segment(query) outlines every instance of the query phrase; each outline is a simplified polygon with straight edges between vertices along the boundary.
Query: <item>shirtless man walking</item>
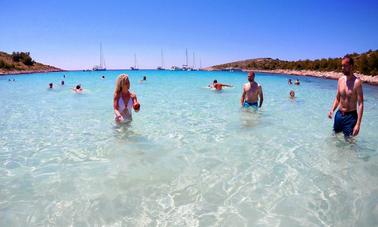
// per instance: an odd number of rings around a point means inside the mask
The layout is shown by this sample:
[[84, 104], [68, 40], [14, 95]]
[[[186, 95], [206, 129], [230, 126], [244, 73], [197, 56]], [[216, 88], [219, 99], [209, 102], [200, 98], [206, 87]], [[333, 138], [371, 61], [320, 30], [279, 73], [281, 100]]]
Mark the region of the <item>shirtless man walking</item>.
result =
[[[254, 81], [255, 75], [256, 74], [252, 71], [251, 70], [248, 74], [248, 80], [249, 82], [243, 85], [243, 90], [241, 98], [241, 105], [244, 107], [252, 107], [250, 106], [257, 108], [257, 107], [261, 108], [263, 101], [263, 93], [261, 85], [257, 83]], [[259, 104], [258, 106], [258, 102], [259, 100]]]
[[332, 107], [327, 116], [331, 119], [336, 108], [339, 108], [335, 115], [334, 124], [333, 128], [336, 133], [343, 132], [345, 137], [353, 136], [357, 136], [359, 132], [363, 114], [363, 96], [362, 83], [360, 79], [356, 77], [353, 73], [353, 68], [354, 62], [352, 58], [346, 55], [342, 60], [342, 69], [344, 76], [338, 79], [338, 86], [336, 96]]

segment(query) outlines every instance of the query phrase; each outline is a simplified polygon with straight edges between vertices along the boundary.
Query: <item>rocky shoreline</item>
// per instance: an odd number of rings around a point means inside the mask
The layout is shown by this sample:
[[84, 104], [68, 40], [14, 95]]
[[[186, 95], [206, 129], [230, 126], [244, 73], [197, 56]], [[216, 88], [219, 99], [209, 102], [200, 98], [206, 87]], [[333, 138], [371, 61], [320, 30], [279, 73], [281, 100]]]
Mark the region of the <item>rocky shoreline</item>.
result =
[[[323, 71], [300, 70], [299, 70], [298, 70], [276, 69], [278, 70], [253, 70], [255, 72], [265, 73], [278, 74], [285, 74], [299, 76], [307, 76], [320, 78], [337, 80], [338, 79], [344, 75], [340, 72], [336, 72], [332, 71], [331, 72]], [[355, 75], [359, 78], [365, 83], [372, 85], [378, 86], [378, 75], [374, 76], [362, 75], [364, 74], [355, 73]], [[208, 67], [210, 68], [206, 68], [203, 70], [212, 71], [221, 71], [221, 70], [213, 68], [214, 67]], [[247, 72], [252, 70], [243, 70], [243, 71]]]
[[40, 73], [57, 72], [62, 72], [66, 70], [56, 69], [45, 69], [43, 70], [30, 70], [20, 71], [16, 70], [12, 71], [6, 71], [0, 70], [0, 76], [13, 75], [25, 74]]
[[[338, 79], [344, 75], [340, 72], [324, 72], [320, 71], [302, 70], [286, 70], [280, 69], [282, 70], [253, 70], [256, 72], [268, 73], [279, 74], [285, 74], [299, 76], [308, 76], [320, 78], [331, 79], [337, 80]], [[378, 86], [378, 76], [369, 76], [361, 74], [355, 73], [355, 75], [359, 78], [365, 83], [373, 85]]]

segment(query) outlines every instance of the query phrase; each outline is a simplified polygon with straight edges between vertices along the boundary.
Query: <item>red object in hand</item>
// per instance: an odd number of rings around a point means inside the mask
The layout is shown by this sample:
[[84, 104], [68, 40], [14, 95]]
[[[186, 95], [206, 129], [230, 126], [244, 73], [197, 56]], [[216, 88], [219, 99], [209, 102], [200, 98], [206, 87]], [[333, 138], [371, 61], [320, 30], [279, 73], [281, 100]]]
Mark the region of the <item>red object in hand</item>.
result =
[[139, 103], [135, 103], [133, 106], [133, 107], [135, 111], [139, 111], [140, 107], [140, 104]]

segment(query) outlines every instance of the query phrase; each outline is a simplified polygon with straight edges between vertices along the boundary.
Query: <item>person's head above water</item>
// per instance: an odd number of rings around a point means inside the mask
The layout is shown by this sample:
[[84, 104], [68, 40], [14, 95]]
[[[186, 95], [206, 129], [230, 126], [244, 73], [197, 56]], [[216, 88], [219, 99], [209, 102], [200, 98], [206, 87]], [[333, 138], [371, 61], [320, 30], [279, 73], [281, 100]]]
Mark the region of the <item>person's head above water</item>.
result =
[[81, 85], [79, 84], [80, 85], [76, 85], [76, 89], [81, 89]]
[[218, 83], [218, 82], [219, 81], [215, 80], [214, 79], [213, 84]]
[[119, 75], [116, 81], [115, 88], [115, 93], [126, 92], [130, 89], [130, 82], [127, 74], [122, 74], [120, 75]]
[[353, 70], [354, 62], [353, 58], [348, 55], [345, 55], [342, 60], [342, 71], [344, 75], [348, 76], [353, 75]]
[[145, 75], [143, 78], [144, 81], [147, 79]]
[[255, 74], [253, 71], [249, 71], [251, 72], [248, 72], [248, 81], [250, 82], [254, 82]]
[[293, 98], [295, 97], [295, 93], [292, 89], [290, 92], [290, 97]]
[[53, 88], [53, 83], [49, 83], [49, 88]]

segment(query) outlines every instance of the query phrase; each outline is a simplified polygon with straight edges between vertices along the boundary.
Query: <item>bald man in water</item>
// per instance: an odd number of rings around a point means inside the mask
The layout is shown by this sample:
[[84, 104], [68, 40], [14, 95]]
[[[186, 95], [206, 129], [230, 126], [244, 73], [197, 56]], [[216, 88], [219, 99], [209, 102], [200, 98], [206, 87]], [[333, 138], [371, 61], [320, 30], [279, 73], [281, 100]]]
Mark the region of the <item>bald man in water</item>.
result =
[[328, 118], [332, 119], [333, 113], [336, 108], [339, 108], [335, 115], [334, 124], [333, 128], [336, 133], [343, 132], [345, 137], [353, 136], [357, 136], [359, 132], [362, 119], [364, 106], [363, 101], [363, 93], [362, 84], [361, 80], [354, 75], [353, 72], [354, 60], [349, 56], [345, 56], [342, 60], [342, 71], [345, 76], [342, 76], [338, 81], [338, 86], [335, 100], [331, 109], [328, 114]]
[[[249, 82], [243, 85], [243, 90], [241, 98], [241, 105], [244, 107], [257, 107], [261, 108], [263, 101], [263, 95], [262, 86], [254, 81], [255, 75], [256, 74], [252, 71], [251, 70], [248, 74], [248, 80]], [[259, 106], [258, 103], [257, 103], [259, 100]]]

